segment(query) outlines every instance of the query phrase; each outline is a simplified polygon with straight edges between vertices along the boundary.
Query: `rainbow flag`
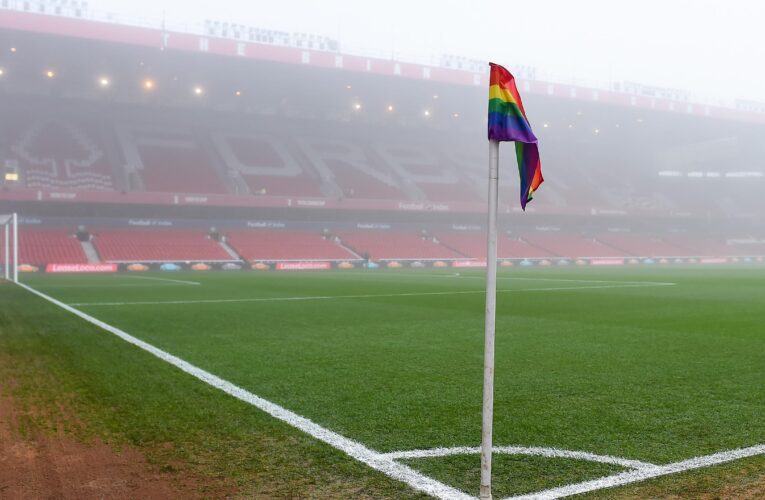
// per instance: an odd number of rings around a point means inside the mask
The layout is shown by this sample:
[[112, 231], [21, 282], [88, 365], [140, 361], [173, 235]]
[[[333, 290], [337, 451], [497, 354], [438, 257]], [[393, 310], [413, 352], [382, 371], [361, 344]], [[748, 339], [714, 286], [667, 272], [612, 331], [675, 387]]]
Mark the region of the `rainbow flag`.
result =
[[505, 141], [515, 141], [515, 146], [521, 184], [521, 206], [525, 210], [526, 203], [532, 199], [534, 194], [543, 181], [538, 148], [538, 140], [534, 134], [526, 116], [525, 111], [512, 74], [502, 66], [490, 62], [491, 69], [489, 93], [488, 140]]

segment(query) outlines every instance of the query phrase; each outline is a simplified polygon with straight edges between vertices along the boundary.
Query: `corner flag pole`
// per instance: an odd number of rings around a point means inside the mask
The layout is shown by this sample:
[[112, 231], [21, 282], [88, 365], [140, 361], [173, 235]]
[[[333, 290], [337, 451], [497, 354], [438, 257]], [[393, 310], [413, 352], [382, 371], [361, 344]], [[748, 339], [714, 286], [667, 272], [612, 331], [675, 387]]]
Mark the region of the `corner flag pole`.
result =
[[18, 284], [18, 216], [16, 212], [13, 215], [13, 282]]
[[4, 272], [4, 278], [8, 281], [10, 276], [9, 271], [10, 260], [9, 251], [9, 234], [10, 225], [6, 222], [4, 233], [5, 238], [4, 239], [4, 260], [3, 264]]
[[486, 284], [484, 361], [481, 462], [481, 476], [480, 499], [491, 499], [491, 472], [492, 450], [494, 375], [494, 355], [496, 300], [497, 238], [498, 178], [498, 166], [499, 142], [495, 140], [489, 140], [489, 173], [487, 259]]

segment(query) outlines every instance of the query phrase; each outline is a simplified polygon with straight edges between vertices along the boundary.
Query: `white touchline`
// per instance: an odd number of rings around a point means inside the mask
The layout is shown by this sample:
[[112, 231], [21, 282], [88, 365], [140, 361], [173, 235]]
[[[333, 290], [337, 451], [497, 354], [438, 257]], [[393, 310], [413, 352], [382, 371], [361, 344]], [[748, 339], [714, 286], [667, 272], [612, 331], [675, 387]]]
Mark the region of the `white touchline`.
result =
[[564, 497], [638, 482], [653, 478], [716, 465], [744, 458], [765, 454], [765, 444], [721, 452], [710, 455], [703, 456], [664, 465], [659, 465], [621, 473], [589, 481], [569, 485], [521, 496], [509, 497], [505, 500], [550, 500]]
[[106, 323], [63, 303], [20, 282], [19, 286], [98, 327], [147, 352], [210, 385], [265, 412], [274, 417], [337, 449], [394, 479], [404, 482], [415, 489], [439, 498], [460, 500], [474, 498], [469, 495], [424, 475], [405, 465], [398, 463], [378, 452], [372, 450], [359, 443], [323, 427], [304, 417], [299, 415], [216, 376]]
[[[151, 285], [144, 283], [113, 283], [83, 284], [42, 284], [36, 285], [36, 289], [48, 289], [87, 288], [91, 289], [112, 288], [146, 288]], [[175, 283], [157, 283], [152, 286], [170, 287], [175, 286], [189, 286]]]
[[120, 277], [135, 279], [154, 280], [168, 282], [183, 284], [192, 285], [201, 285], [200, 282], [181, 280], [165, 278], [154, 277], [140, 276], [122, 276]]
[[[81, 307], [104, 306], [151, 305], [213, 304], [224, 303], [259, 302], [300, 301], [346, 299], [379, 298], [445, 295], [476, 294], [485, 294], [485, 290], [469, 290], [465, 291], [416, 292], [406, 293], [372, 294], [344, 295], [320, 296], [274, 297], [229, 299], [212, 299], [157, 301], [104, 302], [92, 302], [72, 303], [68, 305]], [[600, 285], [569, 287], [556, 287], [497, 290], [497, 293], [507, 293], [553, 291], [597, 289], [628, 288], [670, 286], [676, 283], [652, 283], [644, 283], [609, 285]]]

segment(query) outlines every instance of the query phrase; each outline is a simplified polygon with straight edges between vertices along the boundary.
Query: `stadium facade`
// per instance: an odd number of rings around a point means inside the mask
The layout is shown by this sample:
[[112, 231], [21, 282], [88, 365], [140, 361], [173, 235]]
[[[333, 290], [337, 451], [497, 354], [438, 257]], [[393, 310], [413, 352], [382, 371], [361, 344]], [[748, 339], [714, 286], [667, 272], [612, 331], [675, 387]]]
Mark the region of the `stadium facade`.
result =
[[[277, 268], [377, 265], [480, 265], [486, 254], [482, 235], [486, 202], [486, 96], [488, 65], [445, 55], [435, 66], [345, 53], [341, 42], [314, 35], [285, 33], [209, 21], [198, 32], [139, 26], [93, 18], [82, 3], [4, 1], [0, 9], [0, 155], [3, 172], [0, 212], [21, 214], [21, 264], [39, 270], [53, 264], [113, 264], [112, 268], [182, 267]], [[685, 92], [622, 82], [600, 89], [539, 80], [533, 67], [520, 67], [517, 71], [531, 120], [540, 138], [546, 182], [524, 216], [519, 215], [517, 176], [509, 154], [501, 170], [501, 257], [507, 265], [540, 263], [621, 264], [648, 262], [761, 260], [765, 252], [765, 202], [761, 195], [765, 182], [765, 105], [742, 101], [714, 105], [698, 102]]]

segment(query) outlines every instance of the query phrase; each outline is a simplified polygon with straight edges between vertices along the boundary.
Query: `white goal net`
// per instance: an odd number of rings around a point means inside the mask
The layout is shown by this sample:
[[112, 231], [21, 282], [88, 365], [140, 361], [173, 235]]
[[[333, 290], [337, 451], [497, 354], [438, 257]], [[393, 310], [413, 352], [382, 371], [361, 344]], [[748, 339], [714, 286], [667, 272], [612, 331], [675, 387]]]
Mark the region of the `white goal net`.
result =
[[2, 271], [1, 277], [8, 281], [18, 282], [18, 216], [15, 214], [0, 214], [0, 237], [3, 241], [0, 245], [0, 267]]

